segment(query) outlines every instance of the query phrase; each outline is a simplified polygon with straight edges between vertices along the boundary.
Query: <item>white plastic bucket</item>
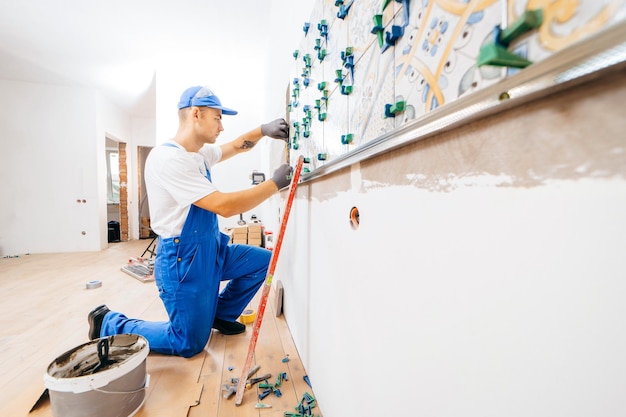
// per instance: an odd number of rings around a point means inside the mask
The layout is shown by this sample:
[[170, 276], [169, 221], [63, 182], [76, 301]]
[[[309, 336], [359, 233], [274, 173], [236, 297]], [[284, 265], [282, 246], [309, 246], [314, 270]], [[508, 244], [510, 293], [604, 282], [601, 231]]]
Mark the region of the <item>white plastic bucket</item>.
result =
[[[132, 334], [121, 334], [93, 340], [77, 347], [56, 358], [49, 366], [44, 377], [45, 386], [49, 391], [53, 417], [131, 417], [140, 409], [144, 402], [150, 376], [146, 372], [146, 361], [149, 351], [148, 341], [143, 336]], [[101, 347], [108, 342], [107, 356], [110, 362], [100, 367], [102, 354]]]

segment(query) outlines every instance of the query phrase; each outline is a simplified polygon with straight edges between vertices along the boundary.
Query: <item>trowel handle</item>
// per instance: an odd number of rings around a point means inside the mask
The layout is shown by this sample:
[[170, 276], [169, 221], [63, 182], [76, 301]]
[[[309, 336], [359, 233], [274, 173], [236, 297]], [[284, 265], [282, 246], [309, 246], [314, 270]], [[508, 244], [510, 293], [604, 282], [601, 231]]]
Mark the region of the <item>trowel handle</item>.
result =
[[108, 338], [104, 338], [100, 340], [99, 340], [97, 344], [97, 351], [100, 364], [103, 364], [108, 362], [109, 349], [109, 343]]

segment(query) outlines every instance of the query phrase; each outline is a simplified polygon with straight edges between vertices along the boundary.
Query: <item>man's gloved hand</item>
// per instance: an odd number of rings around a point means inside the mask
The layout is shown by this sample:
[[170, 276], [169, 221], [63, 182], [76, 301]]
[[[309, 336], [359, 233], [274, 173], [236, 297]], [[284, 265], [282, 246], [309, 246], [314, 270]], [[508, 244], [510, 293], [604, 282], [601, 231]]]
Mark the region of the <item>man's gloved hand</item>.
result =
[[271, 180], [275, 182], [279, 190], [289, 185], [291, 181], [291, 175], [294, 169], [290, 165], [285, 163], [278, 167], [274, 172]]
[[287, 140], [289, 137], [289, 125], [283, 118], [277, 119], [268, 123], [261, 125], [261, 132], [264, 136], [268, 136], [275, 139], [280, 139]]

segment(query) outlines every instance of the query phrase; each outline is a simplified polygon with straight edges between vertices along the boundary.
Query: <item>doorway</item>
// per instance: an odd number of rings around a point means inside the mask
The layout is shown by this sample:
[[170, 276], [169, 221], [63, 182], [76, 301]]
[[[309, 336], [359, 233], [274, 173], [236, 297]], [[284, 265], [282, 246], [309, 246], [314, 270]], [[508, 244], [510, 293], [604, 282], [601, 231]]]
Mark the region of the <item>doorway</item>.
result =
[[126, 143], [122, 142], [118, 142], [107, 137], [106, 142], [107, 187], [107, 219], [109, 235], [107, 240], [110, 242], [128, 241], [129, 232], [128, 212], [127, 176], [126, 153]]
[[154, 238], [156, 236], [152, 230], [150, 224], [149, 204], [148, 199], [145, 182], [144, 171], [146, 160], [149, 153], [153, 147], [137, 146], [138, 168], [139, 166], [138, 175], [139, 179], [138, 184], [139, 208], [138, 206], [139, 220], [139, 235], [140, 239]]

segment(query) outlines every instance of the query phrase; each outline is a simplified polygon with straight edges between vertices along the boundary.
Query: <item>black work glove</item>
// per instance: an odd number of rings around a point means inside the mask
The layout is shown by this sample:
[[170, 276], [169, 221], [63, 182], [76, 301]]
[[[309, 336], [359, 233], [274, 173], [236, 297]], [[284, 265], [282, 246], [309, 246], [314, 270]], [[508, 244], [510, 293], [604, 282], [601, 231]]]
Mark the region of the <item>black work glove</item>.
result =
[[264, 136], [268, 136], [275, 139], [280, 139], [287, 140], [289, 137], [289, 125], [283, 118], [277, 119], [268, 123], [261, 125], [261, 132]]
[[271, 180], [275, 182], [279, 190], [289, 185], [291, 181], [291, 175], [294, 169], [290, 165], [285, 163], [278, 167], [274, 172]]

